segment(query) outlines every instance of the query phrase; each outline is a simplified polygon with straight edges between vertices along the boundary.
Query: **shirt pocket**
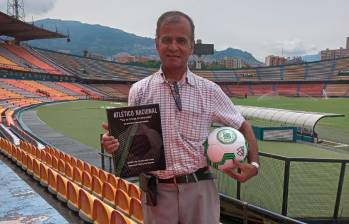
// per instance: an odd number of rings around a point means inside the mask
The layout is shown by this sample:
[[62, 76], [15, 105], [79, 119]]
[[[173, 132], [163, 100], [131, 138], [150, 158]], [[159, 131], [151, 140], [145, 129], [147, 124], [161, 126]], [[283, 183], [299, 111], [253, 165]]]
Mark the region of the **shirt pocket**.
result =
[[183, 107], [183, 111], [177, 112], [178, 130], [179, 133], [184, 140], [188, 140], [192, 142], [199, 142], [203, 141], [207, 137], [209, 125], [210, 124], [209, 117], [207, 111], [201, 110], [195, 110], [194, 108], [184, 109]]

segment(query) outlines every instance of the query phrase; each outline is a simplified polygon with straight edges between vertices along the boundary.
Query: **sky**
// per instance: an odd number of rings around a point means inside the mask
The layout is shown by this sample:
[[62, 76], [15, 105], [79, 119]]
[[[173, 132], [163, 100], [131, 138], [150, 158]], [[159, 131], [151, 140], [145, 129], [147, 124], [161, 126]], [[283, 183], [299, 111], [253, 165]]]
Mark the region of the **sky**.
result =
[[[146, 37], [154, 37], [157, 18], [165, 11], [174, 10], [180, 10], [192, 17], [196, 27], [195, 37], [205, 43], [213, 43], [216, 50], [223, 50], [229, 47], [235, 48], [250, 52], [259, 60], [264, 61], [265, 57], [271, 54], [288, 57], [316, 54], [321, 50], [328, 48], [335, 49], [345, 46], [346, 37], [349, 36], [349, 0], [239, 0], [175, 0], [122, 0], [24, 0], [25, 21], [29, 22], [46, 18], [81, 21], [85, 23], [102, 25], [120, 29], [127, 32]], [[0, 10], [6, 13], [7, 5], [7, 0], [0, 0]]]

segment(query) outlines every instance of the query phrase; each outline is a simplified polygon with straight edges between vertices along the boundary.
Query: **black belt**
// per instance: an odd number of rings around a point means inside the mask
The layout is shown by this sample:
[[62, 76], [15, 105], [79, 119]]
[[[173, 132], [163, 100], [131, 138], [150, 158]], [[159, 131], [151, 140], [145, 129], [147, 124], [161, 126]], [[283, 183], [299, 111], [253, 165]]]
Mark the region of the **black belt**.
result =
[[204, 167], [199, 169], [193, 173], [185, 175], [176, 176], [172, 178], [164, 179], [159, 179], [158, 177], [158, 182], [161, 183], [173, 183], [177, 184], [184, 183], [190, 183], [197, 182], [201, 180], [203, 180], [214, 179], [215, 177], [208, 169], [208, 167]]

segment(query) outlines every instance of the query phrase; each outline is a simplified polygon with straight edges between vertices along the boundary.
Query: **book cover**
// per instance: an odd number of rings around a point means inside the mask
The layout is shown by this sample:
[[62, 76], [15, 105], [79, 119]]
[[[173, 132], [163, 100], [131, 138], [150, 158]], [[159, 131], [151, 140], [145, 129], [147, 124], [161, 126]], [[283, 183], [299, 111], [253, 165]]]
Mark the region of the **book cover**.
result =
[[125, 177], [129, 177], [138, 176], [141, 172], [145, 172], [166, 169], [166, 165], [164, 152], [159, 105], [157, 104], [152, 104], [146, 105], [108, 109], [107, 110], [107, 117], [109, 128], [109, 133], [119, 140], [119, 148], [113, 155], [114, 171], [116, 176]]

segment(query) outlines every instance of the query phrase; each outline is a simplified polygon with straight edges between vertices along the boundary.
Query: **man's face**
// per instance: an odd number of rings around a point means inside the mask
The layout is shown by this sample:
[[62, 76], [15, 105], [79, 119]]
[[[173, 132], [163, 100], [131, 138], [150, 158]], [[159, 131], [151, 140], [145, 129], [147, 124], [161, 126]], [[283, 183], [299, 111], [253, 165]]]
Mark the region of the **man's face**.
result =
[[189, 57], [193, 52], [194, 46], [194, 42], [192, 41], [191, 30], [190, 26], [189, 21], [182, 17], [180, 17], [179, 21], [175, 22], [164, 22], [161, 26], [159, 30], [159, 35], [156, 41], [156, 47], [160, 57], [163, 68], [165, 69], [174, 71], [175, 70], [182, 69], [180, 70], [186, 69], [187, 63]]

